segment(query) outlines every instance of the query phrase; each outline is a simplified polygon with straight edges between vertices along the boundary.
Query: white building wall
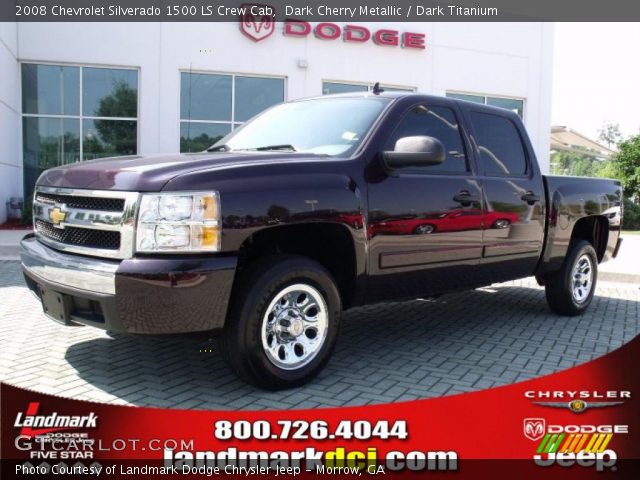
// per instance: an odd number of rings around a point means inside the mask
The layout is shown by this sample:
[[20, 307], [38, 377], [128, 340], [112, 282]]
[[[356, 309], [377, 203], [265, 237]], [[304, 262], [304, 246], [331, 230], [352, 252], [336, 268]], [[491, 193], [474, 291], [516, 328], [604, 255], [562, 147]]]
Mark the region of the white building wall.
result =
[[[305, 38], [284, 37], [280, 23], [272, 36], [260, 42], [255, 42], [241, 34], [238, 23], [21, 23], [18, 28], [19, 60], [130, 67], [140, 68], [139, 113], [139, 154], [178, 152], [179, 147], [180, 71], [224, 72], [282, 76], [286, 77], [286, 100], [322, 94], [322, 80], [380, 83], [417, 88], [421, 92], [443, 95], [448, 91], [454, 91], [525, 98], [524, 119], [543, 170], [548, 170], [552, 50], [552, 25], [536, 23], [383, 23], [383, 28], [423, 32], [427, 38], [425, 51], [378, 46], [372, 42], [357, 44], [317, 39], [313, 34]], [[3, 107], [8, 113], [12, 131], [16, 130], [18, 106], [15, 53], [15, 25], [3, 28], [3, 36], [14, 38], [2, 47], [10, 73], [12, 87], [2, 87], [1, 99], [10, 98]], [[12, 159], [12, 170], [22, 162], [16, 145], [7, 155], [2, 147], [2, 154]], [[298, 60], [306, 60], [308, 67], [300, 68]], [[13, 133], [11, 142], [20, 136]], [[374, 31], [376, 24], [367, 24]], [[14, 187], [22, 182], [11, 181]]]
[[20, 108], [18, 54], [17, 28], [15, 22], [0, 22], [0, 224], [6, 222], [6, 202], [12, 197], [18, 197], [22, 195], [22, 162], [20, 132]]

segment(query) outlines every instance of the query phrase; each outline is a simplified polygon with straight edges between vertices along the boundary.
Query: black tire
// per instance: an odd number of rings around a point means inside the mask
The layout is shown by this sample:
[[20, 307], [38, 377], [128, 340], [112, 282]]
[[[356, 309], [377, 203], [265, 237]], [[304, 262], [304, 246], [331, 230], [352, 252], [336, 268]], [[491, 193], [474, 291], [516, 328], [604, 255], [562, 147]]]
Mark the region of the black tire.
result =
[[[265, 389], [274, 390], [296, 387], [305, 383], [313, 378], [324, 368], [334, 349], [338, 334], [342, 306], [340, 296], [334, 280], [328, 271], [320, 264], [306, 257], [290, 255], [274, 255], [260, 260], [249, 266], [240, 274], [235, 284], [232, 302], [224, 331], [220, 339], [220, 346], [223, 356], [231, 368], [244, 381]], [[269, 307], [276, 299], [277, 295], [294, 285], [305, 285], [321, 295], [324, 301], [323, 310], [326, 314], [326, 334], [323, 341], [306, 364], [290, 369], [281, 368], [271, 360], [263, 343], [263, 330], [267, 324], [262, 322], [274, 323], [265, 319]], [[293, 348], [288, 354], [298, 355]]]
[[[592, 245], [588, 241], [580, 240], [571, 243], [569, 250], [560, 270], [550, 275], [545, 278], [545, 292], [548, 305], [555, 312], [562, 315], [575, 316], [582, 314], [589, 306], [593, 298], [596, 286], [598, 269], [598, 262], [596, 253]], [[584, 258], [588, 258], [591, 278], [588, 293], [584, 287], [582, 299], [574, 292], [574, 288], [577, 284], [574, 279], [574, 271], [578, 262], [584, 262]]]

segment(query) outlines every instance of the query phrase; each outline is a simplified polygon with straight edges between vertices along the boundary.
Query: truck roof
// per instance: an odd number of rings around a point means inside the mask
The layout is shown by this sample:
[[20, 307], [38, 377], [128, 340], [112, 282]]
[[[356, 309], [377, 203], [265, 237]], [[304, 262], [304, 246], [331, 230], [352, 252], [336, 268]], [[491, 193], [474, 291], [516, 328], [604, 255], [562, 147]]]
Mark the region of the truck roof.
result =
[[435, 95], [425, 94], [419, 92], [397, 91], [388, 91], [384, 90], [378, 93], [373, 93], [372, 91], [362, 92], [351, 92], [325, 95], [303, 98], [295, 101], [301, 101], [314, 99], [333, 98], [386, 98], [394, 100], [396, 99], [410, 97], [428, 102], [431, 100], [443, 101], [462, 105], [468, 107], [472, 107], [477, 110], [500, 113], [504, 115], [505, 111], [510, 113], [519, 119], [520, 118], [516, 113], [511, 110], [503, 108], [454, 98]]

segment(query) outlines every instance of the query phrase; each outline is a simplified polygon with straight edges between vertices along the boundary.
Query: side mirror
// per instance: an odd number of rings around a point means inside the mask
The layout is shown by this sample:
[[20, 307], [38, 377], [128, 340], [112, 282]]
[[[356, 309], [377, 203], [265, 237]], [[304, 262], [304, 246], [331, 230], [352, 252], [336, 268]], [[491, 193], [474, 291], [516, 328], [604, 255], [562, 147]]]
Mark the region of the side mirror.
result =
[[442, 164], [445, 160], [446, 156], [446, 151], [444, 146], [438, 139], [428, 136], [412, 136], [400, 138], [396, 143], [393, 151], [387, 151], [383, 152], [384, 163], [390, 168], [394, 169], [408, 167], [424, 167]]

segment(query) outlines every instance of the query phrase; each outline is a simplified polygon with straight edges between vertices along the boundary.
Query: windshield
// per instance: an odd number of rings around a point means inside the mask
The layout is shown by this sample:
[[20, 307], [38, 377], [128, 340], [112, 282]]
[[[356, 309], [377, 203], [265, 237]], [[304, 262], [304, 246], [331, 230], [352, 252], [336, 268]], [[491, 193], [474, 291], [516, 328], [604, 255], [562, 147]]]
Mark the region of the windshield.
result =
[[231, 151], [238, 150], [265, 150], [298, 151], [331, 156], [346, 157], [351, 155], [359, 145], [380, 113], [388, 103], [389, 99], [377, 97], [356, 98], [344, 97], [342, 98], [324, 98], [280, 104], [264, 112], [217, 142], [209, 150]]

